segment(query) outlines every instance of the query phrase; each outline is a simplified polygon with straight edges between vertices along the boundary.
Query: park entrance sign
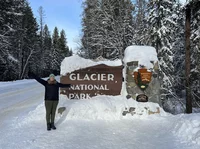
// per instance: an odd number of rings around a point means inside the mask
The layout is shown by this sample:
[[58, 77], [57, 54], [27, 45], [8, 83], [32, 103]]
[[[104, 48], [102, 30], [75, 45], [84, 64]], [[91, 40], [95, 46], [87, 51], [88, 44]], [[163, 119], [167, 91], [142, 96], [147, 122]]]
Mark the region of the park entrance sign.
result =
[[[64, 59], [61, 64], [61, 78], [60, 82], [66, 84], [70, 83], [72, 88], [66, 89], [62, 88], [60, 93], [66, 95], [70, 99], [87, 99], [97, 95], [121, 95], [128, 98], [132, 98], [139, 102], [151, 102], [160, 103], [160, 95], [161, 91], [160, 88], [162, 81], [162, 76], [158, 75], [160, 74], [159, 66], [156, 49], [152, 47], [148, 46], [138, 46], [134, 45], [126, 48], [124, 52], [124, 56], [123, 59], [113, 60], [107, 60], [101, 57], [94, 60], [86, 59], [76, 55], [71, 56]], [[125, 81], [122, 83], [123, 79]]]
[[99, 95], [120, 95], [122, 86], [122, 66], [108, 66], [104, 64], [99, 64], [94, 66], [93, 66], [73, 71], [73, 72], [68, 73], [64, 76], [61, 76], [61, 83], [67, 83], [71, 84], [71, 88], [67, 89], [62, 88], [61, 90], [61, 94], [65, 94], [70, 99], [88, 99], [94, 96]]

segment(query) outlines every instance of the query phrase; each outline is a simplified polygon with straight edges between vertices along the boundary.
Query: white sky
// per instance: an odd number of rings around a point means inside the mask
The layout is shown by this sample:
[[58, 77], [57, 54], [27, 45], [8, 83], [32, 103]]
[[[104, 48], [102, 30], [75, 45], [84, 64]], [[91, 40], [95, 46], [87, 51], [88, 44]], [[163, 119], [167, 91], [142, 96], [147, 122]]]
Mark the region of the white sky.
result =
[[180, 2], [184, 4], [186, 1], [187, 0], [180, 0]]

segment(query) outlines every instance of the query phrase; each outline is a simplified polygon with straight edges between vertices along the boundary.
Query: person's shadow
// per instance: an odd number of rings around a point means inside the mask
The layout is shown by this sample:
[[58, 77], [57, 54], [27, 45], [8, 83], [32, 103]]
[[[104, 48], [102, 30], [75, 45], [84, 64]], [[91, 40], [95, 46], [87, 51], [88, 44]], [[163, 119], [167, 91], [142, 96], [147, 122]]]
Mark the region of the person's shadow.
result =
[[65, 121], [68, 113], [69, 111], [69, 107], [68, 109], [65, 107], [59, 107], [58, 110], [58, 114], [60, 114], [60, 117], [56, 123], [56, 125], [59, 125]]

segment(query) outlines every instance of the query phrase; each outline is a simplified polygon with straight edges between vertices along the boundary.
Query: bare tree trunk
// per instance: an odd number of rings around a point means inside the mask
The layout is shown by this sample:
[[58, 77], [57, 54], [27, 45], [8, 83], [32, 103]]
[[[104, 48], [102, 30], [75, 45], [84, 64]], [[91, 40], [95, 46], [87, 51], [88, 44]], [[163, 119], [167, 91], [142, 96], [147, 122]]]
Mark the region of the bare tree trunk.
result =
[[190, 29], [191, 13], [191, 9], [189, 4], [186, 9], [186, 22], [185, 26], [186, 28], [186, 41], [185, 45], [186, 51], [186, 62], [185, 60], [186, 65], [186, 69], [185, 73], [186, 77], [186, 113], [192, 113], [192, 106], [191, 91], [190, 74], [190, 62], [191, 64], [190, 55], [191, 55], [190, 50], [190, 40], [191, 32], [190, 34], [191, 27]]
[[34, 52], [34, 49], [31, 49], [31, 51], [27, 59], [25, 64], [24, 65], [22, 73], [20, 79], [23, 79], [27, 66], [31, 57]]

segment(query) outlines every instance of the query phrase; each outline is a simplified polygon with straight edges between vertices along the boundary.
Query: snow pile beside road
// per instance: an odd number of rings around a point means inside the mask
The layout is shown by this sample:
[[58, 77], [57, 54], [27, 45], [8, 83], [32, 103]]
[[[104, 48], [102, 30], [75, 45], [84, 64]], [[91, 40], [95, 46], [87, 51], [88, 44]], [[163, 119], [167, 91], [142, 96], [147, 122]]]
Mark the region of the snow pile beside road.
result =
[[199, 144], [200, 146], [200, 114], [192, 114], [188, 115], [181, 115], [181, 120], [179, 120], [175, 127], [174, 132], [175, 135], [179, 137], [185, 142], [191, 142], [197, 144]]
[[[66, 96], [62, 95], [61, 98], [62, 103], [59, 105], [66, 107], [68, 113], [66, 117], [68, 119], [73, 119], [100, 120], [119, 120], [125, 118], [141, 117], [145, 117], [151, 115], [151, 114], [166, 115], [166, 114], [161, 107], [160, 109], [159, 104], [147, 102], [149, 103], [139, 103], [132, 99], [126, 100], [128, 99], [121, 97], [123, 96], [97, 96], [90, 99], [91, 100], [66, 100]], [[125, 116], [122, 116], [123, 111], [128, 111], [131, 107], [133, 111]], [[69, 103], [72, 102], [73, 101], [73, 103]], [[158, 111], [159, 108], [159, 113]]]
[[23, 125], [32, 124], [30, 123], [35, 123], [43, 121], [45, 122], [45, 110], [44, 103], [39, 104], [33, 111], [28, 112], [28, 114], [24, 117], [20, 117], [16, 119], [18, 126], [19, 127], [23, 127]]
[[90, 60], [91, 59], [86, 59], [82, 58], [77, 55], [74, 55], [70, 57], [67, 57], [62, 61], [61, 66], [61, 75], [67, 75], [65, 74], [70, 73], [76, 70], [82, 69], [85, 68], [95, 66], [100, 64], [104, 64], [108, 66], [121, 66], [122, 64], [121, 60], [109, 61], [111, 60], [96, 61], [98, 62], [94, 61]]

